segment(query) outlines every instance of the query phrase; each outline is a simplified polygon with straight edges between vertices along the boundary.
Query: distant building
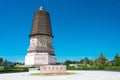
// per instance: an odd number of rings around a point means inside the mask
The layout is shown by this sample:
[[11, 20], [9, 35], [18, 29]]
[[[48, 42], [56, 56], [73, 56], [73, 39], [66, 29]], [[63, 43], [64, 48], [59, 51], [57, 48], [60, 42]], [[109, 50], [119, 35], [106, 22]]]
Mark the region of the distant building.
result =
[[30, 46], [29, 46], [27, 55], [25, 57], [25, 65], [28, 65], [35, 66], [49, 64], [56, 64], [56, 57], [54, 53], [54, 48], [52, 46], [52, 40], [53, 38], [51, 26], [49, 13], [42, 8], [44, 7], [40, 7], [40, 9], [34, 13], [34, 17], [33, 21], [32, 26], [31, 34], [29, 35], [30, 39]]
[[76, 69], [78, 66], [78, 64], [69, 64], [69, 66], [74, 66]]

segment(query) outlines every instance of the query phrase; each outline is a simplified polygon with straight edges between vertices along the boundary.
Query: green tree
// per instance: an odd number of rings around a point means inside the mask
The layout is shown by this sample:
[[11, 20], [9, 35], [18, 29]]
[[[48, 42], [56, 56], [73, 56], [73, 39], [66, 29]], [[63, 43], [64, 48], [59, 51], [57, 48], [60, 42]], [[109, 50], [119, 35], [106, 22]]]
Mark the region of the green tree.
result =
[[67, 66], [70, 66], [68, 65], [73, 63], [71, 62], [73, 61], [67, 60], [63, 63]]
[[0, 57], [0, 65], [2, 65], [3, 59], [4, 58]]
[[100, 68], [101, 70], [105, 65], [106, 67], [109, 63], [109, 61], [105, 58], [103, 54], [101, 53], [99, 57], [96, 59], [95, 58], [94, 64]]
[[86, 67], [88, 63], [89, 65], [89, 60], [86, 56], [83, 60], [84, 62], [84, 64]]
[[87, 63], [88, 65], [90, 61], [86, 56], [84, 59], [80, 60], [80, 63], [84, 65], [85, 66], [87, 66]]
[[81, 59], [80, 62], [80, 64], [83, 64], [84, 63], [84, 59]]
[[90, 60], [89, 63], [90, 66], [93, 66], [94, 62], [93, 60]]
[[2, 63], [2, 66], [5, 70], [7, 67], [7, 63], [9, 62], [5, 59]]
[[117, 53], [114, 58], [114, 63], [113, 61], [114, 66], [120, 66], [120, 57]]

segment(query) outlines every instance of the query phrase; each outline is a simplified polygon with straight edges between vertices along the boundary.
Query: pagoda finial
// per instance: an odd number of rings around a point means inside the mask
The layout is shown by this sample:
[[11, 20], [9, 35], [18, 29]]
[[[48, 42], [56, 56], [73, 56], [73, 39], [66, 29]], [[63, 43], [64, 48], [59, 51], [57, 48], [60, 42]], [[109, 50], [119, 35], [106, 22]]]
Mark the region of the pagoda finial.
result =
[[39, 10], [44, 10], [43, 6], [40, 6]]

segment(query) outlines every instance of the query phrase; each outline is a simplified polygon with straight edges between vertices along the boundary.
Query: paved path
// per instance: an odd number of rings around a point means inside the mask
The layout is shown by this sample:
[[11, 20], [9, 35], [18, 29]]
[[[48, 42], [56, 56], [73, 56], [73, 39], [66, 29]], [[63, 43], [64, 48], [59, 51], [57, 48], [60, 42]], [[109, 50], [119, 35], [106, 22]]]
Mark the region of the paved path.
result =
[[60, 76], [32, 76], [28, 73], [30, 72], [15, 73], [12, 73], [0, 74], [0, 80], [120, 80], [120, 72], [116, 72], [104, 71], [73, 71], [71, 72], [76, 72], [77, 74], [70, 75]]

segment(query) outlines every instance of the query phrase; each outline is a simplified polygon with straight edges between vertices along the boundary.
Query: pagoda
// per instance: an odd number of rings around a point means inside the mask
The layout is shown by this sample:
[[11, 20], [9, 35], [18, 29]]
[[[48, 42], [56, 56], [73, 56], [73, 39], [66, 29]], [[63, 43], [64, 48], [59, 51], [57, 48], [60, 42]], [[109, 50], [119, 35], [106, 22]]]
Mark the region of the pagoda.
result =
[[41, 6], [39, 10], [34, 13], [34, 17], [32, 25], [32, 29], [30, 35], [29, 34], [30, 40], [30, 44], [28, 48], [28, 52], [26, 56], [25, 57], [25, 65], [36, 66], [43, 65], [47, 65], [56, 64], [56, 57], [54, 53], [54, 49], [52, 45], [52, 41], [53, 37], [51, 25], [50, 18], [50, 16], [48, 12], [44, 10], [45, 9]]

